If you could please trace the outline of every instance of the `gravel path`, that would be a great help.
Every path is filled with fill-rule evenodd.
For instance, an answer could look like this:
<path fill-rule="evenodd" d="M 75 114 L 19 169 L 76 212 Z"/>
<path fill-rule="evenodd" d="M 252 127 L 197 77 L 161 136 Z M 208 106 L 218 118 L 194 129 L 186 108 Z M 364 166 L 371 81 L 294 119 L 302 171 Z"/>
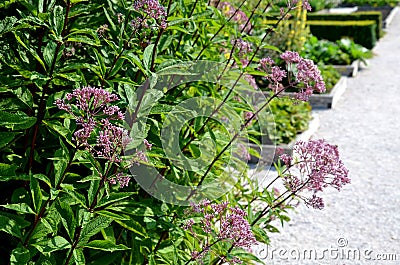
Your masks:
<path fill-rule="evenodd" d="M 281 233 L 271 235 L 271 245 L 268 249 L 261 247 L 257 255 L 269 264 L 400 264 L 400 164 L 400 85 L 400 14 L 397 13 L 388 29 L 387 33 L 374 49 L 375 56 L 369 62 L 369 66 L 361 71 L 357 76 L 348 80 L 348 88 L 333 110 L 319 111 L 321 125 L 314 138 L 324 138 L 329 142 L 338 145 L 343 161 L 350 171 L 351 183 L 340 192 L 333 190 L 325 193 L 325 209 L 320 211 L 308 208 L 303 205 L 297 208 L 296 212 L 289 212 L 292 220 L 281 229 Z M 396 258 L 396 261 L 382 260 Z M 308 256 L 313 251 L 311 260 Z M 386 254 L 396 254 L 391 256 Z"/>

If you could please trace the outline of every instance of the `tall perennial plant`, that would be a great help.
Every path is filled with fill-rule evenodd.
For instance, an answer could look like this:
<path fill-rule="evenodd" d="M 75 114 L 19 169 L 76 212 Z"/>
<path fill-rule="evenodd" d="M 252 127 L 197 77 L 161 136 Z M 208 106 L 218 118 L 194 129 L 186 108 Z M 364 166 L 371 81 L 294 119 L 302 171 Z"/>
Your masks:
<path fill-rule="evenodd" d="M 260 29 L 257 22 L 274 5 L 274 1 L 240 1 L 239 5 L 225 1 L 117 0 L 16 0 L 0 3 L 0 184 L 1 189 L 0 236 L 3 243 L 0 249 L 1 260 L 9 264 L 251 264 L 262 261 L 251 250 L 252 246 L 269 242 L 269 233 L 277 232 L 275 220 L 288 221 L 287 211 L 296 205 L 295 200 L 302 200 L 311 207 L 320 209 L 324 206 L 321 194 L 328 187 L 339 189 L 349 182 L 348 173 L 339 156 L 338 148 L 322 140 L 299 142 L 294 146 L 294 155 L 281 154 L 275 177 L 268 173 L 261 182 L 249 169 L 248 162 L 250 155 L 261 156 L 247 146 L 247 140 L 263 144 L 251 136 L 256 134 L 267 137 L 275 127 L 270 118 L 274 114 L 268 107 L 272 100 L 279 100 L 282 92 L 291 87 L 300 87 L 295 100 L 307 101 L 312 92 L 324 92 L 325 86 L 317 66 L 294 51 L 282 51 L 268 44 L 269 37 L 289 13 L 311 9 L 308 1 L 288 1 L 274 27 Z M 265 78 L 271 91 L 267 97 L 257 88 L 256 78 Z M 280 52 L 280 58 L 259 57 L 269 51 Z M 265 171 L 265 165 L 259 162 L 255 171 Z M 258 132 L 248 132 L 258 127 Z"/>

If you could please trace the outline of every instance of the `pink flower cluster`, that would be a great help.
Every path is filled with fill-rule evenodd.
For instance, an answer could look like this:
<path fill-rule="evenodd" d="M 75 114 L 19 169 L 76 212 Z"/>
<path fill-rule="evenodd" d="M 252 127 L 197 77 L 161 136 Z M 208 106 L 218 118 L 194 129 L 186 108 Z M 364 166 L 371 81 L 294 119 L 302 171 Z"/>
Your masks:
<path fill-rule="evenodd" d="M 302 5 L 303 9 L 305 9 L 309 11 L 313 10 L 312 9 L 310 4 L 309 4 L 308 0 L 302 0 Z M 300 0 L 292 0 L 291 3 L 289 1 L 291 7 L 295 7 L 299 1 Z"/>
<path fill-rule="evenodd" d="M 218 241 L 222 241 L 229 242 L 233 247 L 237 247 L 249 249 L 253 245 L 258 244 L 251 230 L 251 228 L 248 222 L 245 218 L 247 213 L 238 207 L 228 207 L 229 203 L 227 202 L 223 202 L 219 204 L 212 203 L 208 200 L 204 200 L 198 204 L 191 204 L 191 208 L 189 212 L 202 215 L 200 225 L 204 233 L 209 234 L 213 233 L 217 237 Z M 210 242 L 206 242 L 203 246 L 203 248 L 201 252 L 196 251 L 192 252 L 192 259 L 201 259 L 210 250 Z M 195 235 L 192 228 L 196 224 L 194 220 L 190 219 L 183 228 L 190 231 Z M 237 263 L 241 263 L 241 259 L 237 258 L 230 260 L 230 262 Z"/>
<path fill-rule="evenodd" d="M 161 5 L 158 0 L 136 0 L 133 5 L 134 9 L 137 11 L 141 11 L 147 15 L 144 19 L 138 18 L 135 20 L 133 20 L 131 24 L 135 26 L 135 28 L 139 28 L 140 24 L 143 27 L 147 27 L 147 19 L 148 17 L 154 19 L 160 27 L 165 29 L 167 26 L 166 20 L 167 14 L 164 6 Z"/>
<path fill-rule="evenodd" d="M 251 52 L 252 52 L 252 44 L 241 39 L 233 39 L 232 41 L 231 39 L 231 44 L 235 46 L 235 47 L 238 51 L 238 53 L 239 57 L 243 57 L 242 56 L 247 54 Z"/>
<path fill-rule="evenodd" d="M 287 70 L 282 69 L 278 66 L 275 65 L 275 61 L 268 57 L 260 60 L 259 69 L 267 74 L 266 78 L 270 83 L 269 87 L 273 90 L 275 94 L 282 92 L 285 88 L 296 86 L 301 90 L 295 94 L 298 100 L 307 101 L 314 91 L 321 93 L 325 91 L 325 84 L 321 75 L 321 72 L 312 60 L 302 58 L 297 52 L 287 51 L 280 55 L 280 57 L 286 64 Z M 294 81 L 289 80 L 289 86 L 285 87 L 282 83 L 285 77 L 289 77 L 289 73 L 294 73 Z"/>
<path fill-rule="evenodd" d="M 251 31 L 252 27 L 248 17 L 244 12 L 235 8 L 231 3 L 227 2 L 222 2 L 220 3 L 219 3 L 218 7 L 224 14 L 230 18 L 239 25 L 239 30 L 248 33 Z"/>
<path fill-rule="evenodd" d="M 128 175 L 124 175 L 124 174 L 120 172 L 121 173 L 117 173 L 117 175 L 113 178 L 109 178 L 108 181 L 109 183 L 114 185 L 118 182 L 120 186 L 120 188 L 127 187 L 129 184 L 131 177 Z"/>
<path fill-rule="evenodd" d="M 328 187 L 333 187 L 339 190 L 346 184 L 350 183 L 350 180 L 348 176 L 348 171 L 339 157 L 338 147 L 334 145 L 329 144 L 323 139 L 311 140 L 307 142 L 301 141 L 297 142 L 293 148 L 293 158 L 286 154 L 280 156 L 281 160 L 285 163 L 288 174 L 285 174 L 284 178 L 288 189 L 292 191 L 298 191 L 307 190 L 312 192 L 313 194 L 311 198 L 303 198 L 307 204 L 315 208 L 321 209 L 324 206 L 322 198 L 318 197 L 317 193 L 322 191 Z"/>
<path fill-rule="evenodd" d="M 121 162 L 120 154 L 131 140 L 128 134 L 128 131 L 116 124 L 124 120 L 124 114 L 120 111 L 119 107 L 111 104 L 119 99 L 118 96 L 100 88 L 94 88 L 89 86 L 78 89 L 74 89 L 72 93 L 67 93 L 64 99 L 57 99 L 55 103 L 59 109 L 67 111 L 76 119 L 79 129 L 74 132 L 74 139 L 78 145 L 83 146 L 95 156 L 109 160 L 111 162 Z"/>

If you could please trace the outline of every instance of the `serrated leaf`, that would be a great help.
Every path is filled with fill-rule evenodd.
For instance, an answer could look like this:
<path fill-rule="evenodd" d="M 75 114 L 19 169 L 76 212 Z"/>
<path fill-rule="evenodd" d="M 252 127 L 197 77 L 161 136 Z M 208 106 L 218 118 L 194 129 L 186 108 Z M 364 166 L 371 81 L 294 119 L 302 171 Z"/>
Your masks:
<path fill-rule="evenodd" d="M 8 217 L 9 216 L 0 215 L 0 231 L 2 231 L 12 235 L 18 238 L 20 238 L 22 237 L 21 233 L 21 229 L 18 225 L 16 221 Z"/>
<path fill-rule="evenodd" d="M 27 129 L 31 127 L 36 123 L 36 119 L 35 117 L 31 117 L 22 112 L 12 113 L 7 112 L 3 111 L 0 111 L 0 126 L 3 126 L 10 129 L 15 130 Z"/>
<path fill-rule="evenodd" d="M 46 72 L 46 67 L 44 62 L 43 61 L 40 57 L 35 50 L 30 47 L 29 47 L 24 43 L 19 35 L 15 32 L 13 32 L 15 37 L 15 38 L 19 44 L 23 47 L 39 62 L 45 70 Z"/>
<path fill-rule="evenodd" d="M 52 186 L 51 187 L 51 182 L 49 178 L 46 175 L 42 174 L 36 174 L 32 176 L 39 180 L 41 180 L 45 183 L 51 188 Z"/>
<path fill-rule="evenodd" d="M 268 235 L 265 230 L 257 226 L 253 226 L 252 229 L 252 231 L 257 240 L 258 241 L 262 243 L 268 244 L 270 243 L 270 239 Z"/>
<path fill-rule="evenodd" d="M 14 25 L 18 20 L 17 18 L 13 16 L 8 16 L 10 17 L 5 17 L 5 19 L 1 20 L 0 23 L 0 36 L 12 30 Z"/>
<path fill-rule="evenodd" d="M 54 165 L 55 176 L 54 179 L 54 187 L 58 188 L 58 187 L 62 181 L 66 173 L 66 169 L 68 165 L 69 161 L 68 162 L 69 153 L 68 149 L 65 145 L 61 139 L 59 140 L 60 144 L 62 148 L 57 149 L 55 153 L 54 158 L 49 158 L 52 160 L 56 160 L 53 165 Z"/>
<path fill-rule="evenodd" d="M 44 60 L 49 68 L 50 68 L 53 62 L 53 60 L 54 56 L 58 56 L 54 53 L 56 53 L 57 44 L 54 42 L 50 41 L 46 46 L 43 51 L 43 56 Z"/>
<path fill-rule="evenodd" d="M 41 222 L 39 222 L 39 223 L 32 234 L 30 238 L 30 242 L 34 242 L 39 241 L 44 239 L 42 238 L 47 238 L 47 236 L 53 231 L 49 231 L 47 226 L 45 225 Z"/>
<path fill-rule="evenodd" d="M 73 254 L 73 263 L 74 261 L 76 265 L 86 265 L 85 257 L 82 249 L 74 249 Z"/>
<path fill-rule="evenodd" d="M 131 62 L 134 66 L 138 67 L 142 72 L 142 73 L 147 74 L 147 72 L 139 58 L 134 54 L 132 53 L 134 52 L 130 52 L 125 55 L 126 56 L 121 56 L 121 58 L 124 58 Z"/>
<path fill-rule="evenodd" d="M 100 41 L 95 39 L 89 38 L 88 36 L 82 35 L 72 35 L 74 36 L 69 36 L 67 39 L 68 42 L 82 43 L 97 47 L 101 46 Z"/>
<path fill-rule="evenodd" d="M 143 54 L 143 66 L 144 66 L 146 70 L 150 71 L 151 70 L 151 66 L 153 54 L 154 46 L 156 45 L 152 44 L 148 46 L 147 46 L 144 51 Z"/>
<path fill-rule="evenodd" d="M 101 229 L 107 228 L 111 223 L 113 220 L 110 218 L 103 216 L 99 216 L 89 221 L 82 229 L 81 237 L 79 241 L 78 246 L 80 246 L 84 245 L 88 242 L 90 238 L 101 231 Z"/>
<path fill-rule="evenodd" d="M 22 246 L 19 247 L 14 249 L 13 249 L 11 253 L 10 261 L 10 265 L 27 265 L 30 260 L 30 254 L 29 250 Z"/>
<path fill-rule="evenodd" d="M 35 212 L 31 209 L 29 205 L 25 203 L 19 203 L 17 204 L 12 204 L 0 205 L 3 207 L 7 209 L 15 210 L 16 212 L 20 213 L 35 214 Z"/>
<path fill-rule="evenodd" d="M 67 203 L 61 201 L 57 203 L 56 207 L 61 217 L 61 220 L 64 227 L 68 233 L 69 236 L 71 240 L 73 240 L 76 226 L 76 222 L 74 216 L 71 206 Z"/>
<path fill-rule="evenodd" d="M 41 190 L 38 180 L 31 175 L 30 180 L 30 188 L 35 211 L 37 212 L 35 213 L 39 213 L 41 209 L 42 201 L 43 196 Z"/>
<path fill-rule="evenodd" d="M 117 210 L 113 207 L 109 208 L 111 209 L 96 211 L 97 214 L 110 218 L 114 220 L 127 220 L 131 218 L 131 217 L 117 211 L 120 209 L 117 209 Z M 110 210 L 115 210 L 115 212 L 114 212 Z"/>
<path fill-rule="evenodd" d="M 43 121 L 43 123 L 52 131 L 53 131 L 64 138 L 71 146 L 75 146 L 75 144 L 71 141 L 72 139 L 72 135 L 68 128 L 64 127 L 59 121 L 51 120 Z"/>
<path fill-rule="evenodd" d="M 124 63 L 125 59 L 123 58 L 119 58 L 115 64 L 112 70 L 108 76 L 108 77 L 112 77 L 117 74 L 122 67 Z"/>
<path fill-rule="evenodd" d="M 27 107 L 32 108 L 33 106 L 33 98 L 32 94 L 27 87 L 21 87 L 17 89 L 12 89 L 11 93 L 12 92 L 15 96 L 16 94 L 17 99 L 25 104 Z"/>
<path fill-rule="evenodd" d="M 106 240 L 94 240 L 84 245 L 84 247 L 94 249 L 111 252 L 118 251 L 122 251 L 130 249 L 126 246 L 121 244 L 117 245 L 114 243 L 110 241 Z"/>
<path fill-rule="evenodd" d="M 95 49 L 93 49 L 100 71 L 101 76 L 104 77 L 106 72 L 106 67 L 104 59 L 102 55 Z"/>
<path fill-rule="evenodd" d="M 89 176 L 88 176 L 82 179 L 77 181 L 78 182 L 85 183 L 83 182 L 96 181 L 101 180 L 101 177 L 98 175 L 91 175 Z"/>
<path fill-rule="evenodd" d="M 74 199 L 80 204 L 85 207 L 86 207 L 86 198 L 81 194 L 75 191 L 75 189 L 73 185 L 71 184 L 60 184 L 60 188 L 61 187 L 63 192 L 65 192 Z"/>
<path fill-rule="evenodd" d="M 46 239 L 32 244 L 37 250 L 44 254 L 47 254 L 52 252 L 66 249 L 71 248 L 71 244 L 64 238 L 60 236 L 56 236 L 52 238 L 46 238 Z"/>
<path fill-rule="evenodd" d="M 146 237 L 147 235 L 147 233 L 144 227 L 138 222 L 134 220 L 130 219 L 131 220 L 114 220 L 123 227 L 139 235 Z"/>
<path fill-rule="evenodd" d="M 96 208 L 102 208 L 106 206 L 130 197 L 131 196 L 135 194 L 134 192 L 115 192 L 117 193 L 112 193 L 108 196 L 103 197 L 96 206 Z"/>
<path fill-rule="evenodd" d="M 50 16 L 50 24 L 57 38 L 61 37 L 62 32 L 64 25 L 64 21 L 65 17 L 63 9 L 61 6 L 55 6 Z"/>

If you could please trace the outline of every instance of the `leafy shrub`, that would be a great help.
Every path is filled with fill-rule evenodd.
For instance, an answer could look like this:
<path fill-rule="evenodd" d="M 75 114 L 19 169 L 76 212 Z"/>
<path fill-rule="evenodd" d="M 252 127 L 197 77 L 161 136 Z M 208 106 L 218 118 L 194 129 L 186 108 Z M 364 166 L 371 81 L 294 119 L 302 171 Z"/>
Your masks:
<path fill-rule="evenodd" d="M 277 129 L 276 131 L 276 135 L 271 135 L 273 142 L 277 143 L 288 143 L 292 141 L 299 133 L 303 132 L 308 129 L 308 125 L 311 118 L 311 106 L 306 102 L 300 102 L 294 105 L 291 99 L 281 99 L 275 104 L 271 104 L 271 109 L 275 116 L 274 116 Z"/>
<path fill-rule="evenodd" d="M 376 28 L 377 26 L 374 20 L 352 21 L 315 21 L 309 21 L 308 24 L 310 28 L 311 33 L 315 36 L 321 39 L 326 39 L 331 41 L 335 41 L 345 37 L 351 38 L 355 42 L 369 49 L 371 49 L 375 46 L 377 38 L 376 33 Z"/>
<path fill-rule="evenodd" d="M 337 65 L 350 65 L 353 61 L 358 60 L 365 62 L 365 60 L 372 57 L 372 52 L 351 40 L 347 38 L 344 38 L 338 41 L 334 42 L 326 40 L 319 40 L 316 36 L 311 36 L 307 41 L 301 53 L 303 57 L 307 58 L 319 63 Z"/>
<path fill-rule="evenodd" d="M 11 264 L 188 264 L 200 263 L 219 264 L 224 262 L 249 264 L 261 261 L 247 249 L 258 242 L 269 243 L 268 233 L 276 232 L 274 220 L 287 221 L 286 211 L 294 207 L 293 200 L 302 200 L 313 208 L 322 209 L 323 203 L 319 193 L 326 187 L 339 188 L 349 182 L 347 171 L 339 157 L 337 147 L 320 140 L 296 143 L 300 158 L 282 157 L 284 165 L 277 165 L 279 176 L 260 192 L 257 181 L 248 174 L 248 148 L 239 140 L 247 137 L 246 130 L 285 89 L 279 77 L 288 74 L 298 77 L 290 86 L 307 85 L 309 90 L 297 92 L 298 97 L 306 100 L 312 92 L 324 90 L 324 83 L 313 62 L 301 58 L 298 53 L 287 51 L 280 55 L 285 64 L 280 69 L 271 58 L 257 58 L 258 51 L 269 44 L 265 42 L 272 29 L 261 35 L 251 35 L 256 24 L 251 19 L 256 12 L 245 13 L 227 2 L 204 1 L 110 0 L 40 0 L 1 2 L 0 39 L 0 183 L 1 187 L 0 204 L 1 260 Z M 276 88 L 268 98 L 255 88 L 252 74 L 266 76 Z M 284 173 L 299 166 L 303 169 L 298 176 Z M 285 101 L 285 108 L 296 115 L 291 101 Z M 291 5 L 282 16 L 296 8 Z M 274 188 L 275 184 L 283 188 L 280 193 Z M 326 156 L 316 155 L 321 149 Z M 306 190 L 313 194 L 302 194 Z"/>
<path fill-rule="evenodd" d="M 376 34 L 377 38 L 381 38 L 383 36 L 382 25 L 382 13 L 379 11 L 356 11 L 358 12 L 353 12 L 349 14 L 345 14 L 325 13 L 310 13 L 307 15 L 307 19 L 310 20 L 316 20 L 323 21 L 321 20 L 332 21 L 346 21 L 350 20 L 351 21 L 374 20 L 376 23 Z"/>
<path fill-rule="evenodd" d="M 289 144 L 295 139 L 298 134 L 303 132 L 308 129 L 308 126 L 311 119 L 311 107 L 308 102 L 298 102 L 294 105 L 292 99 L 285 97 L 274 100 L 270 103 L 270 110 L 272 114 L 267 116 L 267 123 L 271 125 L 268 129 L 267 139 L 266 143 L 273 144 Z M 254 123 L 254 127 L 250 128 L 249 134 L 253 130 L 259 133 L 260 129 L 258 123 Z M 255 134 L 255 137 L 260 143 L 262 135 Z"/>
<path fill-rule="evenodd" d="M 329 93 L 339 80 L 341 77 L 341 76 L 340 72 L 331 65 L 320 65 L 319 68 L 321 71 L 321 75 L 322 75 L 325 82 L 326 88 L 326 92 L 324 93 Z"/>

